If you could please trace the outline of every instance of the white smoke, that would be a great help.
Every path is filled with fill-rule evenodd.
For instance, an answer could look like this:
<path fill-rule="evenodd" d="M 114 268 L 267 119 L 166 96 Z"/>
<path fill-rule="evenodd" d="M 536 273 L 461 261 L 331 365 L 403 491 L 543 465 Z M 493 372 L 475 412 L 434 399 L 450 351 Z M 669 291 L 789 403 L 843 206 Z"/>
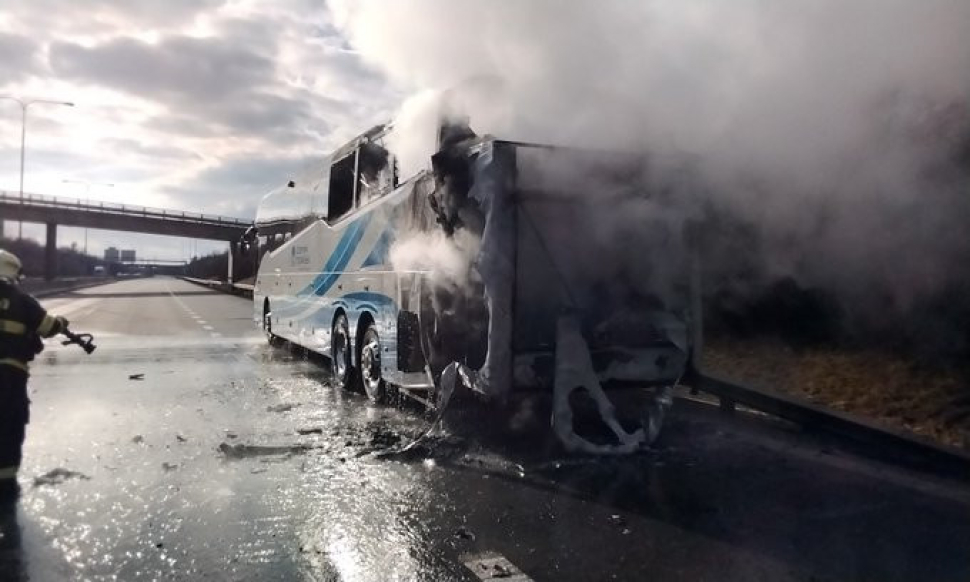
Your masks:
<path fill-rule="evenodd" d="M 946 278 L 958 260 L 970 258 L 966 234 L 967 196 L 943 169 L 928 177 L 926 169 L 946 166 L 956 135 L 970 127 L 970 3 L 965 0 L 643 0 L 639 1 L 569 0 L 490 1 L 468 0 L 332 0 L 334 19 L 364 59 L 381 69 L 395 85 L 419 95 L 403 108 L 395 145 L 410 168 L 424 167 L 434 147 L 433 129 L 410 130 L 435 118 L 429 112 L 439 106 L 433 92 L 456 87 L 475 130 L 505 138 L 602 148 L 690 154 L 701 161 L 700 168 L 722 203 L 758 226 L 771 246 L 770 269 L 849 289 L 862 277 L 886 284 L 901 302 Z"/>
<path fill-rule="evenodd" d="M 389 258 L 392 269 L 402 272 L 420 272 L 427 273 L 428 281 L 435 285 L 447 288 L 456 289 L 463 287 L 468 282 L 474 260 L 481 240 L 463 228 L 452 237 L 447 237 L 443 231 L 419 232 L 407 233 L 392 245 Z"/>

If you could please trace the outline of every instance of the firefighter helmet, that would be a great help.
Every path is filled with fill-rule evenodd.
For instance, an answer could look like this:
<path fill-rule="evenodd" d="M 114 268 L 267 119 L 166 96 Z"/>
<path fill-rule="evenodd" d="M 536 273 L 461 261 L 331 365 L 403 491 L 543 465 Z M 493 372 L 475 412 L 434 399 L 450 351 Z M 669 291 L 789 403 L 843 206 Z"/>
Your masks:
<path fill-rule="evenodd" d="M 0 279 L 5 279 L 14 282 L 21 278 L 22 264 L 17 256 L 7 251 L 0 249 Z"/>

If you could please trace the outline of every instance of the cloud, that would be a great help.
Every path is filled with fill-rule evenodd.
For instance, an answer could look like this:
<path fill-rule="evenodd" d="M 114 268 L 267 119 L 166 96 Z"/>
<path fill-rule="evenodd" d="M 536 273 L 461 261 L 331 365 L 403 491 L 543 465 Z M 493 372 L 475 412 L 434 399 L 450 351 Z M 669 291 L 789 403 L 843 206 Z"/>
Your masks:
<path fill-rule="evenodd" d="M 36 71 L 41 64 L 38 58 L 38 44 L 26 36 L 0 31 L 0 80 L 0 86 L 4 86 L 21 79 Z"/>
<path fill-rule="evenodd" d="M 213 212 L 240 217 L 254 217 L 257 204 L 266 192 L 283 184 L 314 160 L 321 157 L 250 155 L 221 161 L 218 165 L 208 167 L 190 176 L 178 185 L 165 186 L 164 192 L 172 201 L 173 207 L 201 207 Z"/>
<path fill-rule="evenodd" d="M 320 158 L 348 138 L 389 115 L 399 94 L 388 87 L 383 75 L 364 63 L 334 26 L 325 5 L 315 0 L 174 0 L 160 3 L 153 0 L 35 0 L 5 4 L 0 29 L 0 78 L 8 82 L 2 93 L 76 101 L 75 109 L 41 108 L 31 111 L 28 135 L 27 188 L 40 193 L 74 197 L 78 187 L 61 184 L 64 177 L 116 183 L 119 187 L 91 192 L 92 197 L 154 206 L 163 205 L 244 217 L 253 215 L 256 203 L 266 191 L 284 181 L 309 159 Z M 18 184 L 19 112 L 0 107 L 0 187 Z"/>
<path fill-rule="evenodd" d="M 131 38 L 119 38 L 91 47 L 73 43 L 57 42 L 50 46 L 50 61 L 53 72 L 59 76 L 114 88 L 143 98 L 191 107 L 205 104 L 214 100 L 223 101 L 243 96 L 254 87 L 266 86 L 274 78 L 275 66 L 269 52 L 229 43 L 219 38 L 196 38 L 184 36 L 170 36 L 155 44 Z"/>
<path fill-rule="evenodd" d="M 104 148 L 110 150 L 123 151 L 127 154 L 141 157 L 156 161 L 168 160 L 181 161 L 198 161 L 204 158 L 197 152 L 183 148 L 172 146 L 155 145 L 131 138 L 111 138 L 101 142 Z"/>
<path fill-rule="evenodd" d="M 67 0 L 31 0 L 19 3 L 16 7 L 6 7 L 7 16 L 14 21 L 20 29 L 47 33 L 57 36 L 68 34 L 117 34 L 119 30 L 170 29 L 190 24 L 199 17 L 217 10 L 226 4 L 226 0 L 168 0 L 161 2 L 154 0 L 86 0 L 83 4 Z"/>

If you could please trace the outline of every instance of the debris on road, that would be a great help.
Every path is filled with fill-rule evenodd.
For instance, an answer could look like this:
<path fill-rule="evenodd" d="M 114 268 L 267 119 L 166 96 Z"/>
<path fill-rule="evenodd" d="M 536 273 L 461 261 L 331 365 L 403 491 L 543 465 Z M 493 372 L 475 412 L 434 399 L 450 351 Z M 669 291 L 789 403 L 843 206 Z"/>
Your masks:
<path fill-rule="evenodd" d="M 144 442 L 144 437 L 141 435 L 136 435 L 136 436 L 132 438 L 132 443 L 137 444 L 143 444 Z"/>
<path fill-rule="evenodd" d="M 267 412 L 280 413 L 286 412 L 292 410 L 296 405 L 289 403 L 281 404 L 266 407 Z"/>
<path fill-rule="evenodd" d="M 170 471 L 175 470 L 179 468 L 179 464 L 172 464 L 167 462 L 163 462 L 162 465 L 163 470 L 167 472 Z"/>
<path fill-rule="evenodd" d="M 135 374 L 130 374 L 128 377 L 129 380 L 139 380 L 137 381 L 144 380 L 145 373 L 137 373 Z"/>
<path fill-rule="evenodd" d="M 75 478 L 82 480 L 90 480 L 90 477 L 82 473 L 63 468 L 56 468 L 39 476 L 34 478 L 34 487 L 38 487 L 48 485 L 59 485 L 70 479 Z"/>
<path fill-rule="evenodd" d="M 233 459 L 238 459 L 274 455 L 280 455 L 301 454 L 306 452 L 310 447 L 303 445 L 286 445 L 276 446 L 262 445 L 230 444 L 223 442 L 218 447 L 218 451 L 223 454 L 226 458 Z"/>
<path fill-rule="evenodd" d="M 469 530 L 464 526 L 460 526 L 456 531 L 454 535 L 458 538 L 466 540 L 474 541 L 476 538 L 475 534 Z"/>
<path fill-rule="evenodd" d="M 626 521 L 621 514 L 612 514 L 609 519 L 615 525 L 621 527 L 626 527 Z"/>
<path fill-rule="evenodd" d="M 302 436 L 313 434 L 323 434 L 323 429 L 319 427 L 313 428 L 305 428 L 297 429 L 297 433 Z"/>
<path fill-rule="evenodd" d="M 525 574 L 505 557 L 496 553 L 491 553 L 473 557 L 463 557 L 462 560 L 465 566 L 470 570 L 481 580 L 493 580 L 497 579 L 508 580 L 513 580 L 517 582 L 531 582 L 532 579 Z"/>
<path fill-rule="evenodd" d="M 187 440 L 186 438 L 182 436 L 177 434 L 176 436 L 176 440 L 180 443 L 184 443 L 188 441 Z"/>
<path fill-rule="evenodd" d="M 389 447 L 397 445 L 402 441 L 401 435 L 393 431 L 383 427 L 378 427 L 371 436 L 370 443 L 371 446 L 380 447 Z"/>

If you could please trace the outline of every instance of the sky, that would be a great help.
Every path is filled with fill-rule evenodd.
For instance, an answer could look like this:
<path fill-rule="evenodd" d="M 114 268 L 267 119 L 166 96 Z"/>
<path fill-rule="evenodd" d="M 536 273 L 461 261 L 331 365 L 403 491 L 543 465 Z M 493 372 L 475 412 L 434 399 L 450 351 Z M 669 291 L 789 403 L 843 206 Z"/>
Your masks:
<path fill-rule="evenodd" d="M 391 116 L 403 97 L 385 75 L 363 62 L 334 25 L 331 12 L 322 0 L 0 0 L 0 96 L 74 102 L 74 108 L 39 103 L 28 107 L 24 192 L 252 218 L 261 196 L 360 131 Z M 88 234 L 88 251 L 99 255 L 106 246 L 134 247 L 145 257 L 178 259 L 223 248 L 220 244 L 92 230 Z M 21 110 L 13 100 L 0 99 L 0 191 L 18 192 Z M 61 227 L 59 245 L 84 244 L 84 230 Z M 40 225 L 24 225 L 25 236 L 42 237 Z M 16 225 L 7 223 L 6 233 L 16 232 Z"/>

